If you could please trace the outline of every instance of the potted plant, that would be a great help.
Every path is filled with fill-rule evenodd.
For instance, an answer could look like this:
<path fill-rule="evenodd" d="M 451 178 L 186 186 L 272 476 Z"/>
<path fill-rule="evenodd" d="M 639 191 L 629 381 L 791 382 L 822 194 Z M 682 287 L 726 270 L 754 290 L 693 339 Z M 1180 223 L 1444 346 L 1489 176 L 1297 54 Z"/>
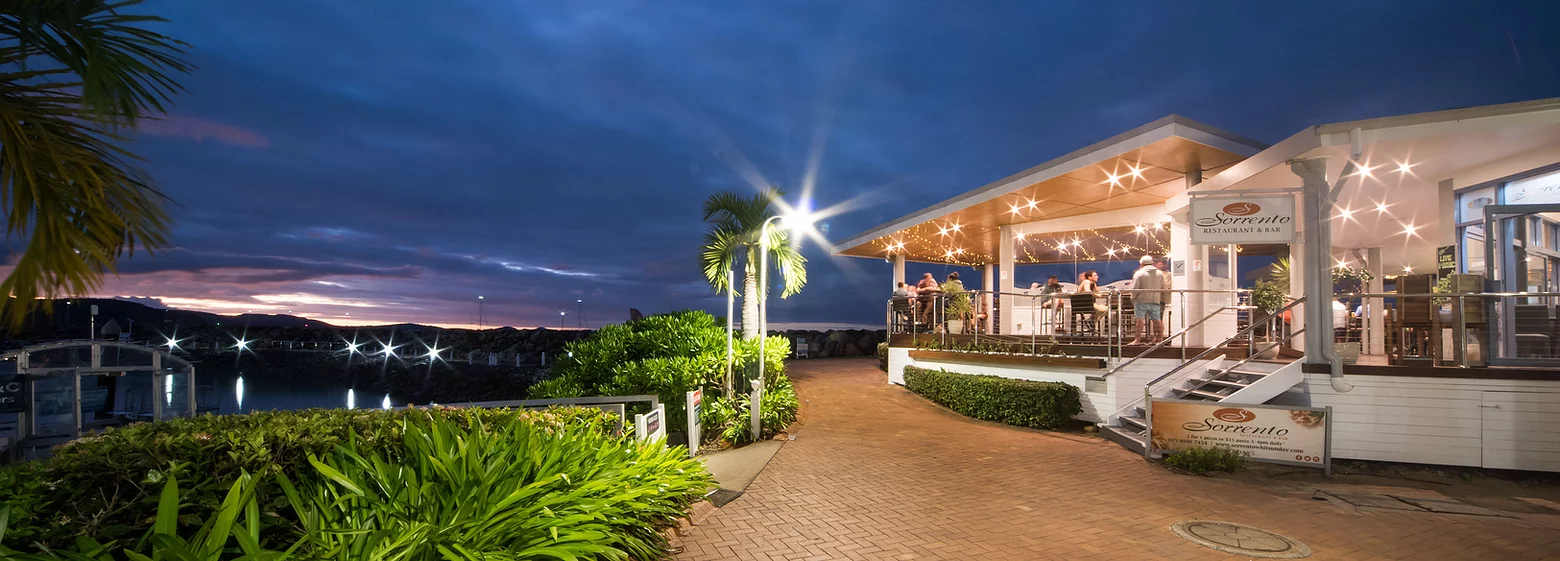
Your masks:
<path fill-rule="evenodd" d="M 1362 267 L 1352 267 L 1340 266 L 1332 269 L 1332 275 L 1336 291 L 1343 293 L 1357 293 L 1364 292 L 1366 286 L 1374 279 L 1374 275 Z M 1335 342 L 1335 351 L 1345 363 L 1352 363 L 1356 362 L 1361 352 L 1361 341 L 1351 341 Z M 1348 308 L 1348 303 L 1344 302 L 1345 307 Z M 1347 325 L 1333 327 L 1342 327 L 1347 328 Z M 1344 334 L 1349 332 L 1346 328 Z"/>
<path fill-rule="evenodd" d="M 1258 280 L 1253 287 L 1250 295 L 1251 303 L 1256 309 L 1259 317 L 1267 317 L 1283 306 L 1287 292 L 1279 283 L 1271 280 Z M 1270 321 L 1259 346 L 1267 349 L 1260 353 L 1259 358 L 1270 359 L 1276 357 L 1278 350 L 1278 345 L 1269 345 L 1277 339 L 1279 329 L 1274 328 L 1276 321 Z"/>
<path fill-rule="evenodd" d="M 962 334 L 964 325 L 971 312 L 971 303 L 969 295 L 961 286 L 953 285 L 944 289 L 945 305 L 945 322 L 948 334 Z"/>

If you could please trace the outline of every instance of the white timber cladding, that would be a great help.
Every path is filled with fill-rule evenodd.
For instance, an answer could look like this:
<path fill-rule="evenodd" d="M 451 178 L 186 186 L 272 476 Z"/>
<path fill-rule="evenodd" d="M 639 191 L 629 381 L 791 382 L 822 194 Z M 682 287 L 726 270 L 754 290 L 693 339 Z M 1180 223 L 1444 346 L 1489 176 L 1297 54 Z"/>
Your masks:
<path fill-rule="evenodd" d="M 1354 389 L 1346 393 L 1335 392 L 1327 374 L 1306 374 L 1302 385 L 1310 407 L 1333 407 L 1333 458 L 1560 472 L 1560 381 L 1533 381 L 1463 378 L 1347 375 Z M 1078 420 L 1110 424 L 1112 414 L 1142 397 L 1143 385 L 1181 363 L 1174 359 L 1141 359 L 1107 378 L 1106 393 L 1084 392 L 1086 378 L 1103 374 L 1106 370 L 1069 368 L 1010 366 L 910 359 L 908 347 L 889 349 L 890 383 L 903 384 L 903 367 L 911 366 L 977 375 L 992 375 L 1024 380 L 1064 382 L 1079 387 L 1083 407 Z"/>
<path fill-rule="evenodd" d="M 1355 387 L 1348 393 L 1335 392 L 1326 374 L 1307 374 L 1307 387 L 1312 407 L 1333 406 L 1333 457 L 1338 458 L 1527 470 L 1560 471 L 1560 382 L 1482 379 L 1349 375 L 1345 378 Z"/>

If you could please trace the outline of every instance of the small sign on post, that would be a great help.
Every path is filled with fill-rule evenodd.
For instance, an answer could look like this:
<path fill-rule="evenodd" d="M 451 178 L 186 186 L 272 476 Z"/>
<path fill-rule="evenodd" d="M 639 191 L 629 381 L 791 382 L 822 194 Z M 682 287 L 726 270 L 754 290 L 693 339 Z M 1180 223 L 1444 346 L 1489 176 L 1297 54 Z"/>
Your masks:
<path fill-rule="evenodd" d="M 702 434 L 702 425 L 700 419 L 700 406 L 702 399 L 702 389 L 687 392 L 686 397 L 688 448 L 690 457 L 695 456 L 700 446 Z"/>
<path fill-rule="evenodd" d="M 636 436 L 641 440 L 665 439 L 666 434 L 664 404 L 655 406 L 657 407 L 648 413 L 635 415 L 635 422 Z"/>

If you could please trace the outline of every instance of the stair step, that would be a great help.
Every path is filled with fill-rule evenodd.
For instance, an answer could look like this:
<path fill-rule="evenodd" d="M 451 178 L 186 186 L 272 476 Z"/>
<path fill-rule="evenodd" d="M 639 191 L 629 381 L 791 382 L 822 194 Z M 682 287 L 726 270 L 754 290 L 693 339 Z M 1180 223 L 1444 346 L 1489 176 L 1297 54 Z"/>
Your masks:
<path fill-rule="evenodd" d="M 1101 435 L 1110 440 L 1118 443 L 1132 451 L 1138 453 L 1143 453 L 1146 443 L 1146 437 L 1129 427 L 1125 428 L 1119 427 L 1105 426 L 1101 428 Z"/>
<path fill-rule="evenodd" d="M 1133 417 L 1123 416 L 1118 418 L 1123 424 L 1123 428 L 1129 428 L 1124 425 L 1131 425 L 1140 430 L 1146 430 L 1148 426 L 1146 419 L 1139 417 Z"/>
<path fill-rule="evenodd" d="M 1244 388 L 1249 386 L 1251 384 L 1214 378 L 1204 379 L 1199 378 L 1195 378 L 1191 380 L 1200 384 L 1198 385 L 1214 385 L 1238 388 Z"/>
<path fill-rule="evenodd" d="M 1181 394 L 1181 397 L 1193 396 L 1215 401 L 1219 401 L 1228 396 L 1206 391 L 1201 389 L 1191 390 L 1177 388 L 1170 391 Z"/>

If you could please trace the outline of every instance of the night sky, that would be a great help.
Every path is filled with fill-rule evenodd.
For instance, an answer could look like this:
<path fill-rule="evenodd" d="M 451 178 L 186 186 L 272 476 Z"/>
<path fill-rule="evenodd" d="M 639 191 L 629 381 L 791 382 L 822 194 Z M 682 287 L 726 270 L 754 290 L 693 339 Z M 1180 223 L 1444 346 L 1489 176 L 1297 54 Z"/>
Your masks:
<path fill-rule="evenodd" d="M 152 0 L 138 8 L 173 20 L 157 29 L 189 43 L 197 70 L 165 120 L 144 126 L 137 147 L 157 185 L 175 201 L 172 247 L 148 258 L 139 254 L 106 283 L 102 294 L 154 298 L 169 306 L 223 312 L 292 313 L 343 323 L 476 324 L 476 296 L 485 295 L 488 323 L 521 326 L 575 324 L 580 298 L 590 325 L 626 320 L 630 306 L 651 313 L 691 307 L 724 313 L 725 301 L 703 281 L 695 260 L 702 239 L 701 202 L 714 191 L 775 184 L 798 196 L 811 176 L 816 208 L 851 202 L 820 227 L 834 241 L 1173 112 L 1270 143 L 1317 123 L 1560 96 L 1560 3 L 1394 2 L 853 2 L 252 1 Z M 771 325 L 880 324 L 890 267 L 880 260 L 835 258 L 809 241 L 810 283 L 801 295 L 771 304 Z M 910 275 L 953 269 L 911 264 Z"/>

